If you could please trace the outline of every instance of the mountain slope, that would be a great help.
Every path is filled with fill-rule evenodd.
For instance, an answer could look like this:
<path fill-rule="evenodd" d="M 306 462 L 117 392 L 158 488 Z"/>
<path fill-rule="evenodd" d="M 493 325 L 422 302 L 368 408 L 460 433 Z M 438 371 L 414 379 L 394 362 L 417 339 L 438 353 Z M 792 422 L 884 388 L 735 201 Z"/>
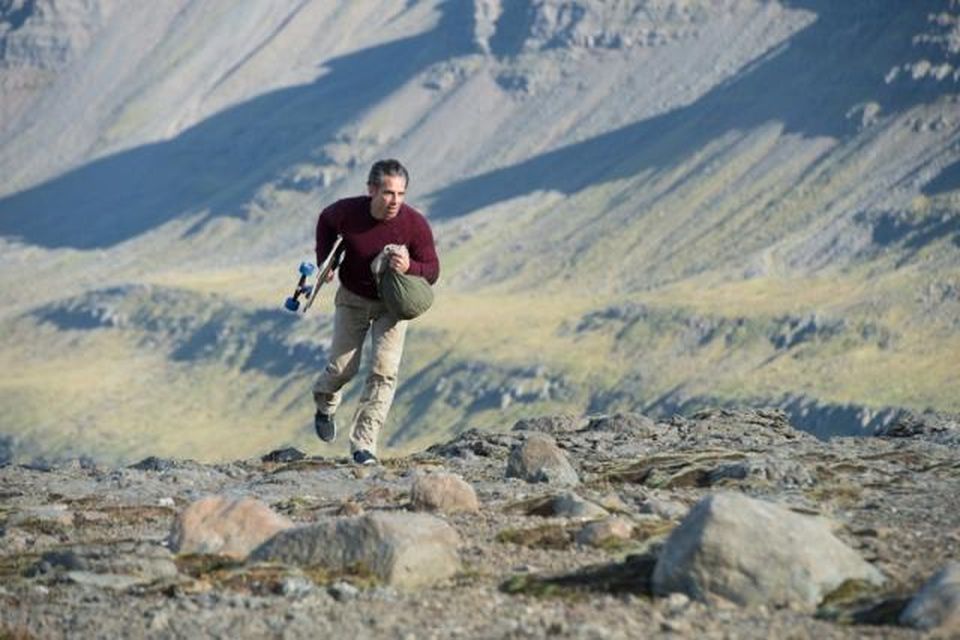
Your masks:
<path fill-rule="evenodd" d="M 121 11 L 103 1 L 75 4 L 85 26 L 68 31 L 79 44 L 56 66 L 43 46 L 12 58 L 10 42 L 30 42 L 30 31 L 61 31 L 53 3 L 13 4 L 0 18 L 0 83 L 15 83 L 18 59 L 51 68 L 46 86 L 4 104 L 15 115 L 0 134 L 0 282 L 5 340 L 0 350 L 2 430 L 19 438 L 18 456 L 84 453 L 108 458 L 202 450 L 210 460 L 244 456 L 279 440 L 308 439 L 309 379 L 321 367 L 330 303 L 298 323 L 278 309 L 299 260 L 310 258 L 314 215 L 326 202 L 360 191 L 372 159 L 399 156 L 411 167 L 410 199 L 431 217 L 444 263 L 437 305 L 413 330 L 388 438 L 393 447 L 414 448 L 469 426 L 500 428 L 534 412 L 687 411 L 705 404 L 776 404 L 820 434 L 853 432 L 908 409 L 958 411 L 960 276 L 960 114 L 953 42 L 958 10 L 951 2 L 683 0 L 497 2 L 493 0 L 332 4 L 291 1 L 252 6 L 182 0 Z M 97 316 L 104 307 L 140 320 L 120 326 Z M 213 446 L 232 436 L 229 452 Z"/>

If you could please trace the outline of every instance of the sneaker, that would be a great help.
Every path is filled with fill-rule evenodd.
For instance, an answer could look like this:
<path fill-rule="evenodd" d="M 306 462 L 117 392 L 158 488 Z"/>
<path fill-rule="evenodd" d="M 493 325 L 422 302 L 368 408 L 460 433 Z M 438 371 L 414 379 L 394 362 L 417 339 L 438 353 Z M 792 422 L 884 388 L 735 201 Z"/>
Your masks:
<path fill-rule="evenodd" d="M 362 465 L 374 465 L 378 463 L 378 461 L 375 455 L 369 451 L 364 449 L 361 449 L 353 452 L 352 457 L 355 464 Z"/>
<path fill-rule="evenodd" d="M 325 442 L 332 442 L 336 437 L 336 426 L 333 414 L 328 415 L 317 411 L 315 415 L 315 430 L 318 437 Z"/>

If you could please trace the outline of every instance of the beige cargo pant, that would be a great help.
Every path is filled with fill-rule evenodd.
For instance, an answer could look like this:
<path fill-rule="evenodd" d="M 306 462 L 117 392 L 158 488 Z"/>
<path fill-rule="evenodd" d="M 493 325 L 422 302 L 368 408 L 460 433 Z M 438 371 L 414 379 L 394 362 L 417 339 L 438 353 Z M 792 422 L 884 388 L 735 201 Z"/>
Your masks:
<path fill-rule="evenodd" d="M 408 321 L 398 319 L 389 313 L 382 302 L 357 295 L 341 286 L 335 297 L 334 333 L 329 362 L 315 383 L 313 393 L 318 411 L 330 415 L 335 413 L 342 399 L 342 387 L 356 375 L 360 367 L 363 344 L 368 331 L 372 330 L 371 337 L 373 351 L 371 369 L 350 428 L 350 452 L 365 449 L 376 455 L 378 434 L 385 421 L 394 396 Z"/>

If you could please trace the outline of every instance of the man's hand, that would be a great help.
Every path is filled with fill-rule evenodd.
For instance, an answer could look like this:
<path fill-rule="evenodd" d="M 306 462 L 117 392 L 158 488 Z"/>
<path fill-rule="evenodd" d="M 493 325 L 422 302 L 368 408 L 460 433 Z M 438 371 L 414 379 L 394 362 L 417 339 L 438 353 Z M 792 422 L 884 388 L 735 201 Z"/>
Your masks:
<path fill-rule="evenodd" d="M 391 253 L 389 260 L 389 264 L 392 269 L 399 273 L 404 274 L 409 270 L 410 264 L 409 256 L 405 253 Z"/>
<path fill-rule="evenodd" d="M 332 282 L 335 276 L 335 271 L 336 270 L 332 269 L 327 272 L 325 279 L 326 284 L 327 283 Z"/>

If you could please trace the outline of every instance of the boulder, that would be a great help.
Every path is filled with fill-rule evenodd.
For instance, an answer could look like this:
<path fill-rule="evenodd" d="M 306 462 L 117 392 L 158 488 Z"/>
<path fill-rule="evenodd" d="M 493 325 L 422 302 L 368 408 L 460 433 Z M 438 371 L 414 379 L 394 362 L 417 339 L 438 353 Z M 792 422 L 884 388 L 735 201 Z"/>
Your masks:
<path fill-rule="evenodd" d="M 174 523 L 170 537 L 170 548 L 175 552 L 186 554 L 218 554 L 243 559 L 254 549 L 277 533 L 293 526 L 292 522 L 263 503 L 250 497 L 240 498 L 218 495 L 203 498 L 189 505 L 178 517 Z"/>
<path fill-rule="evenodd" d="M 412 508 L 417 511 L 437 511 L 443 513 L 478 512 L 480 507 L 476 493 L 473 487 L 456 474 L 446 473 L 437 473 L 419 476 L 414 480 L 411 490 L 411 500 Z"/>
<path fill-rule="evenodd" d="M 395 512 L 376 512 L 352 518 L 333 518 L 310 525 L 283 531 L 256 549 L 250 556 L 250 560 L 277 562 L 305 566 L 321 566 L 332 571 L 345 571 L 362 568 L 370 571 L 386 584 L 401 589 L 413 589 L 447 579 L 459 569 L 459 535 L 449 524 L 430 514 Z"/>
<path fill-rule="evenodd" d="M 506 477 L 517 477 L 532 483 L 544 482 L 561 485 L 577 485 L 580 481 L 577 473 L 562 450 L 557 445 L 553 438 L 541 433 L 531 432 L 524 441 L 512 447 L 508 461 Z"/>
<path fill-rule="evenodd" d="M 679 591 L 704 602 L 711 593 L 741 605 L 767 605 L 813 612 L 824 597 L 848 580 L 859 580 L 881 585 L 884 577 L 854 551 L 833 535 L 829 522 L 824 519 L 799 514 L 777 505 L 735 493 L 721 493 L 707 497 L 696 505 L 668 538 L 657 561 L 653 578 L 654 592 L 660 596 Z"/>
<path fill-rule="evenodd" d="M 899 621 L 903 625 L 926 631 L 936 631 L 951 637 L 960 634 L 960 562 L 950 562 L 924 584 L 920 590 L 911 600 L 900 616 Z"/>

